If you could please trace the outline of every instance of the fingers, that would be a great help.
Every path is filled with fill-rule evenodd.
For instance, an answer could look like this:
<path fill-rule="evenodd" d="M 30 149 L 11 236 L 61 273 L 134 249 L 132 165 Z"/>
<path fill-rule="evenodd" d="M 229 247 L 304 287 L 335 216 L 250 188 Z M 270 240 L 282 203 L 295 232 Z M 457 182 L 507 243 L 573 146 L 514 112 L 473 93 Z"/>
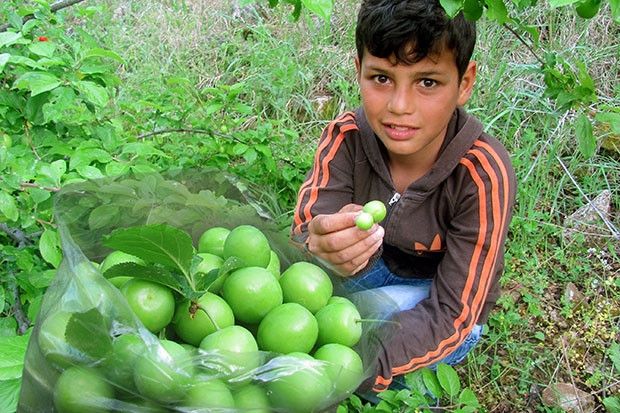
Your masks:
<path fill-rule="evenodd" d="M 355 220 L 358 214 L 357 212 L 339 212 L 339 213 L 327 215 L 316 215 L 309 224 L 308 230 L 311 235 L 316 235 L 320 236 L 337 233 L 349 229 L 355 225 Z"/>
<path fill-rule="evenodd" d="M 360 205 L 354 204 L 348 204 L 341 208 L 342 209 L 338 212 L 355 212 L 359 213 L 364 208 Z"/>
<path fill-rule="evenodd" d="M 384 229 L 376 224 L 368 230 L 362 231 L 354 224 L 361 207 L 357 206 L 347 206 L 338 214 L 316 216 L 309 224 L 308 248 L 311 253 L 325 261 L 329 262 L 336 273 L 342 275 L 352 275 L 364 268 L 372 256 L 381 246 L 384 235 Z"/>
<path fill-rule="evenodd" d="M 384 230 L 380 225 L 375 225 L 370 230 L 362 231 L 356 227 L 352 227 L 323 237 L 309 238 L 309 247 L 311 252 L 316 253 L 320 253 L 327 259 L 334 264 L 352 263 L 354 265 L 360 265 L 374 254 L 382 242 L 384 234 Z"/>

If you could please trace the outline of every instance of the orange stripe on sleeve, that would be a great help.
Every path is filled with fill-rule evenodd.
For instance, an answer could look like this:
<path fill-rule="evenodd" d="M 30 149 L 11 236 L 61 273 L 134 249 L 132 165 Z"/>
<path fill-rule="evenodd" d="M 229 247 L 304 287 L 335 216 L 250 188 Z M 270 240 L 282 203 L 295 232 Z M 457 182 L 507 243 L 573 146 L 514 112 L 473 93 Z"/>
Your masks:
<path fill-rule="evenodd" d="M 508 174 L 505 166 L 498 155 L 491 146 L 479 141 L 475 143 L 485 149 L 499 166 L 501 177 L 501 183 L 495 169 L 491 165 L 487 156 L 481 150 L 474 150 L 470 151 L 478 160 L 489 177 L 491 202 L 491 213 L 495 224 L 492 230 L 488 252 L 484 260 L 476 294 L 472 299 L 471 295 L 473 286 L 476 280 L 476 273 L 487 237 L 488 224 L 486 189 L 486 185 L 472 161 L 466 158 L 461 159 L 461 163 L 467 168 L 478 188 L 479 204 L 480 232 L 470 262 L 466 284 L 461 297 L 463 309 L 460 315 L 456 318 L 454 323 L 455 333 L 449 337 L 440 342 L 437 348 L 421 357 L 415 358 L 405 365 L 393 368 L 393 374 L 403 374 L 412 370 L 412 366 L 422 367 L 433 363 L 439 355 L 449 347 L 455 348 L 462 343 L 473 327 L 473 321 L 469 327 L 463 328 L 463 334 L 459 336 L 458 329 L 469 319 L 474 320 L 471 316 L 472 312 L 477 317 L 482 308 L 494 275 L 493 270 L 497 261 L 499 248 L 508 214 L 509 197 L 508 184 Z M 377 378 L 376 385 L 384 385 L 392 380 L 391 379 Z M 503 187 L 503 207 L 500 199 L 500 193 Z"/>
<path fill-rule="evenodd" d="M 321 154 L 326 147 L 328 147 L 331 141 L 330 137 L 333 135 L 333 131 L 337 123 L 333 122 L 328 127 L 325 134 L 326 138 L 320 142 L 320 143 L 315 154 L 315 158 L 313 172 L 310 178 L 304 183 L 300 189 L 298 197 L 298 204 L 296 208 L 295 219 L 296 226 L 299 226 L 303 223 L 309 221 L 311 217 L 310 212 L 309 201 L 304 204 L 302 203 L 308 191 L 315 186 L 321 171 L 319 167 Z M 303 204 L 303 217 L 300 209 Z"/>
<path fill-rule="evenodd" d="M 492 271 L 497 263 L 499 248 L 506 222 L 508 218 L 508 209 L 510 202 L 510 196 L 508 176 L 506 167 L 499 156 L 489 144 L 479 141 L 475 144 L 486 150 L 496 163 L 501 176 L 501 181 L 505 184 L 500 183 L 496 173 L 496 169 L 492 167 L 487 156 L 479 150 L 475 150 L 471 151 L 480 162 L 492 181 L 494 190 L 492 191 L 493 219 L 495 225 L 491 239 L 492 243 L 489 249 L 489 253 L 484 264 L 483 272 L 489 272 L 491 276 L 487 278 L 483 290 L 485 294 L 477 299 L 474 303 L 473 309 L 474 313 L 478 314 L 484 304 L 484 299 L 492 281 Z M 503 189 L 503 204 L 500 199 L 500 189 Z"/>
<path fill-rule="evenodd" d="M 298 195 L 298 203 L 294 214 L 295 232 L 297 233 L 301 232 L 301 226 L 312 219 L 311 209 L 317 201 L 319 190 L 327 185 L 330 179 L 329 168 L 329 164 L 335 156 L 345 136 L 346 132 L 357 129 L 354 119 L 353 112 L 347 112 L 331 123 L 326 129 L 324 136 L 316 151 L 312 176 L 301 186 Z M 338 134 L 334 136 L 334 131 L 337 126 L 340 127 Z M 347 125 L 346 122 L 352 122 Z"/>

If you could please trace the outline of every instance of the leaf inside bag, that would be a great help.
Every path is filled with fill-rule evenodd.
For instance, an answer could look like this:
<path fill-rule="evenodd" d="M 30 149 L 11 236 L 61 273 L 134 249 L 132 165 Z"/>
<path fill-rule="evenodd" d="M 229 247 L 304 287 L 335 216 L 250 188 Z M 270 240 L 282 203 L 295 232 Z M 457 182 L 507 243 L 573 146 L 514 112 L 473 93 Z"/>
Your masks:
<path fill-rule="evenodd" d="M 102 359 L 108 356 L 112 350 L 112 341 L 109 332 L 107 319 L 97 308 L 93 308 L 86 312 L 78 313 L 74 313 L 68 321 L 65 333 L 66 342 L 72 347 L 80 351 L 94 360 Z"/>
<path fill-rule="evenodd" d="M 137 256 L 147 262 L 157 263 L 172 268 L 179 269 L 183 274 L 188 274 L 193 256 L 193 241 L 187 232 L 171 226 L 158 224 L 144 226 L 116 229 L 109 235 L 104 237 L 103 243 L 107 246 Z"/>

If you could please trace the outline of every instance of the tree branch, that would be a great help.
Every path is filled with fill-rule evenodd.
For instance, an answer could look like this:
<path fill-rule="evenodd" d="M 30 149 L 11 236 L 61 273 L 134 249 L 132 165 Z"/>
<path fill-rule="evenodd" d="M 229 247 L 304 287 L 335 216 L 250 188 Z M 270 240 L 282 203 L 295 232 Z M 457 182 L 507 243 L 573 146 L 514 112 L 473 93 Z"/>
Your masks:
<path fill-rule="evenodd" d="M 515 36 L 519 42 L 527 48 L 534 57 L 540 64 L 544 64 L 545 63 L 542 57 L 537 54 L 532 45 L 528 42 L 515 30 L 507 24 L 505 22 L 503 25 L 504 29 L 505 28 Z"/>
<path fill-rule="evenodd" d="M 50 7 L 50 12 L 54 13 L 62 9 L 84 1 L 85 0 L 61 0 L 52 4 Z M 0 32 L 4 32 L 13 26 L 9 22 L 4 24 L 0 25 Z M 34 14 L 30 14 L 23 17 L 23 23 L 24 23 L 34 18 Z"/>
<path fill-rule="evenodd" d="M 217 133 L 205 130 L 195 129 L 184 129 L 181 128 L 177 129 L 168 129 L 151 132 L 139 135 L 135 138 L 139 140 L 148 137 L 161 134 L 172 133 L 195 133 L 208 134 L 219 135 Z"/>
<path fill-rule="evenodd" d="M 35 183 L 23 182 L 20 185 L 21 189 L 30 188 L 37 188 L 45 190 L 52 192 L 56 192 L 60 191 L 60 188 L 56 187 L 45 186 L 41 186 Z"/>
<path fill-rule="evenodd" d="M 18 244 L 18 247 L 23 247 L 32 244 L 30 235 L 19 229 L 10 228 L 6 223 L 0 221 L 0 231 L 4 232 L 12 239 Z"/>
<path fill-rule="evenodd" d="M 15 300 L 12 307 L 13 315 L 16 320 L 18 324 L 17 331 L 18 335 L 23 335 L 27 331 L 31 324 L 31 320 L 27 316 L 23 309 L 20 292 L 16 282 L 14 280 L 11 284 L 11 289 Z"/>

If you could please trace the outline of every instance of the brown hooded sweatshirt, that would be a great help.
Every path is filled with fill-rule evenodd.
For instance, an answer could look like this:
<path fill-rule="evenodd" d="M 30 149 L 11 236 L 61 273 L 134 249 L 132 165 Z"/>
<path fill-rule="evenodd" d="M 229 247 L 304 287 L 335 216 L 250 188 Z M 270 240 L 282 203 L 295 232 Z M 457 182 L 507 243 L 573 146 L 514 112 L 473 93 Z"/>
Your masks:
<path fill-rule="evenodd" d="M 387 164 L 385 148 L 370 127 L 361 108 L 345 113 L 325 127 L 318 146 L 313 165 L 300 189 L 292 227 L 292 240 L 302 245 L 307 239 L 307 225 L 315 215 L 334 213 L 349 203 L 362 205 L 371 200 L 382 200 L 388 207 L 388 216 L 381 223 L 385 229 L 384 244 L 358 276 L 374 266 L 381 256 L 392 273 L 405 278 L 433 278 L 430 297 L 420 302 L 415 308 L 394 314 L 392 320 L 399 322 L 401 327 L 389 341 L 382 344 L 375 375 L 367 381 L 376 392 L 387 389 L 394 375 L 404 374 L 443 359 L 458 347 L 476 324 L 484 324 L 500 293 L 499 279 L 504 267 L 504 245 L 512 215 L 516 186 L 513 167 L 506 149 L 498 140 L 483 132 L 482 123 L 458 107 L 451 120 L 437 161 L 426 174 L 414 182 L 401 194 L 396 192 Z"/>

